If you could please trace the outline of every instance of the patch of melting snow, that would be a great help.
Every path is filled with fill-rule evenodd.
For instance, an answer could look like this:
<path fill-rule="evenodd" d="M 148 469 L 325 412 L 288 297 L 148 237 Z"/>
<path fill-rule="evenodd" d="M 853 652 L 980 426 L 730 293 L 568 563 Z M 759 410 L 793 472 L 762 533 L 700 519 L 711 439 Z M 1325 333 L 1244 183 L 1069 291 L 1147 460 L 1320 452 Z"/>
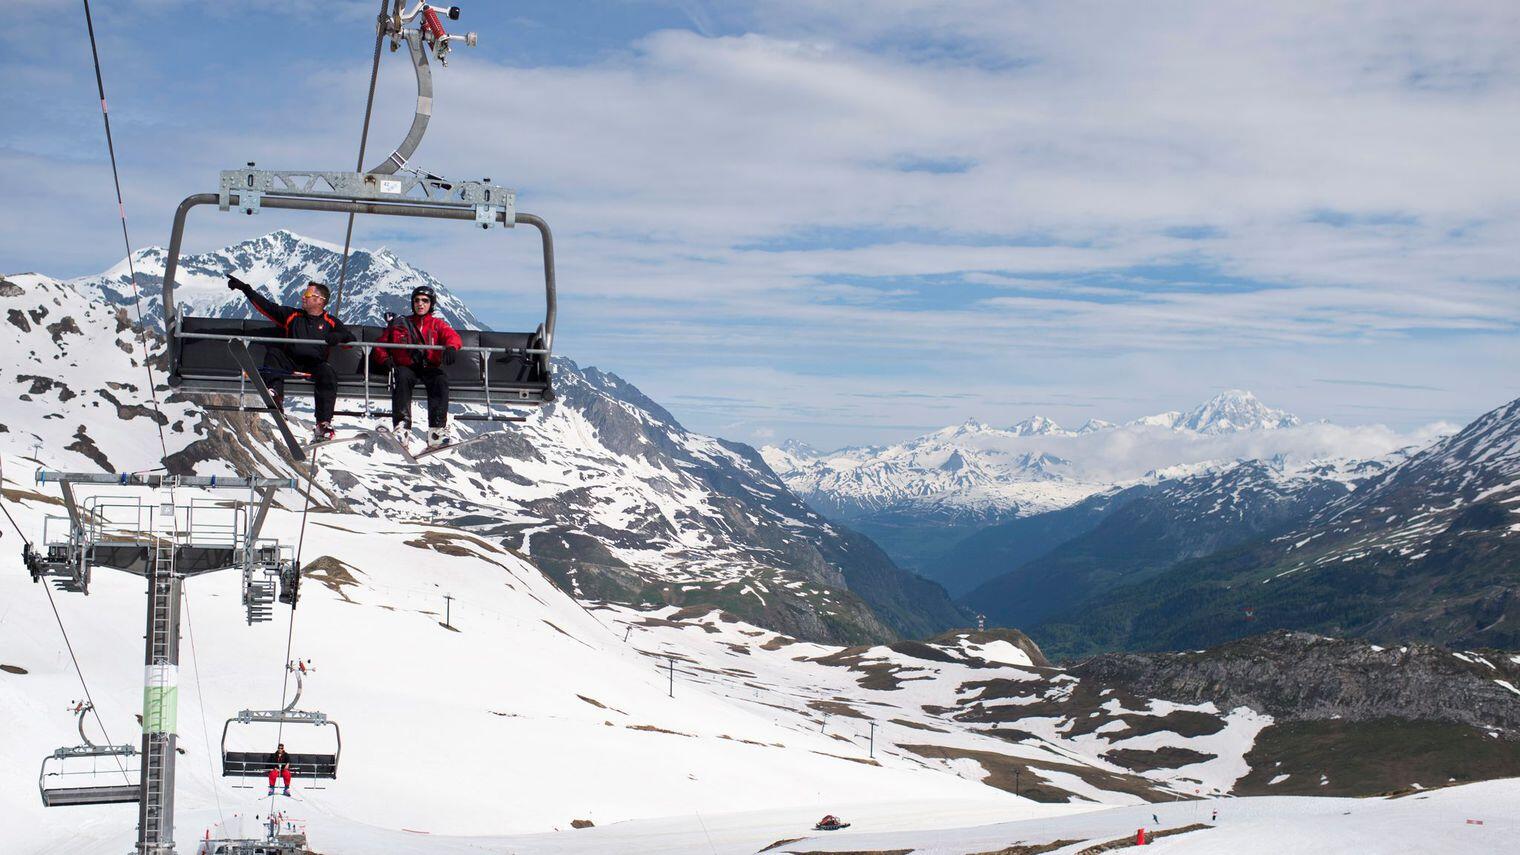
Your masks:
<path fill-rule="evenodd" d="M 1280 774 L 1273 777 L 1268 783 L 1269 786 L 1274 786 L 1288 780 L 1291 776 L 1290 774 Z"/>
<path fill-rule="evenodd" d="M 1032 667 L 1033 663 L 1028 654 L 1010 642 L 999 639 L 983 645 L 968 644 L 962 645 L 965 651 L 987 661 L 1022 667 Z"/>

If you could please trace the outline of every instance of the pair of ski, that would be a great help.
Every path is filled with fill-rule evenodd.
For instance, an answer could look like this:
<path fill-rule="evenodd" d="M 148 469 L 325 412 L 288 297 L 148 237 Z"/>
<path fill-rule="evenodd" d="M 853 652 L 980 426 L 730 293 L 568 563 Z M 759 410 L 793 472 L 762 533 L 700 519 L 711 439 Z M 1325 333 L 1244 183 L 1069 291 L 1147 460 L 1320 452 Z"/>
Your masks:
<path fill-rule="evenodd" d="M 361 430 L 357 435 L 340 437 L 305 444 L 299 443 L 290 427 L 289 422 L 264 381 L 263 370 L 255 362 L 245 343 L 240 341 L 227 342 L 227 349 L 263 402 L 292 455 L 298 460 L 306 460 L 311 451 L 324 446 L 355 441 L 369 436 L 389 433 L 385 431 Z M 413 464 L 429 456 L 458 449 L 486 438 L 488 433 L 462 441 L 427 447 L 421 452 L 413 453 L 400 442 L 391 437 L 391 445 Z"/>
<path fill-rule="evenodd" d="M 304 452 L 309 453 L 319 448 L 353 442 L 368 438 L 389 440 L 388 445 L 398 452 L 409 462 L 414 464 L 426 458 L 440 453 L 457 450 L 485 439 L 489 435 L 483 435 L 459 441 L 427 446 L 419 452 L 412 452 L 389 431 L 383 429 L 360 429 L 353 435 L 339 436 L 329 439 L 311 443 L 302 446 Z"/>

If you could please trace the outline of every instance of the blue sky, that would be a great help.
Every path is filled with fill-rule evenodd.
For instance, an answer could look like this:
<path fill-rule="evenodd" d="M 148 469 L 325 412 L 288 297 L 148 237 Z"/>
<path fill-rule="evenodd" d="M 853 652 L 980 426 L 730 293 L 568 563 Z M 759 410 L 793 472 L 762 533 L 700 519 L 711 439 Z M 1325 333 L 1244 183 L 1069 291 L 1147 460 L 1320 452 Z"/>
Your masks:
<path fill-rule="evenodd" d="M 1515 396 L 1520 318 L 1520 64 L 1520 13 L 1512 3 L 960 2 L 469 2 L 454 29 L 481 33 L 436 75 L 436 117 L 415 162 L 448 177 L 490 177 L 519 188 L 519 207 L 546 216 L 557 231 L 562 282 L 560 352 L 627 376 L 693 428 L 755 443 L 793 436 L 823 447 L 890 440 L 972 417 L 1003 425 L 1038 411 L 1069 424 L 1184 408 L 1226 388 L 1245 388 L 1306 418 L 1411 428 L 1436 420 L 1464 421 Z M 217 171 L 250 160 L 294 168 L 348 169 L 356 153 L 376 3 L 143 0 L 94 5 L 134 245 L 163 244 L 178 199 L 214 187 Z M 121 255 L 82 13 L 77 3 L 22 1 L 1 39 L 0 271 L 76 276 L 105 270 Z M 495 327 L 531 326 L 538 311 L 532 236 L 360 220 L 356 243 L 388 246 L 456 288 Z M 205 250 L 281 227 L 341 244 L 343 219 L 264 213 L 255 219 L 209 215 L 196 221 L 187 250 Z M 411 118 L 412 80 L 401 56 L 384 55 L 370 161 L 390 150 Z"/>

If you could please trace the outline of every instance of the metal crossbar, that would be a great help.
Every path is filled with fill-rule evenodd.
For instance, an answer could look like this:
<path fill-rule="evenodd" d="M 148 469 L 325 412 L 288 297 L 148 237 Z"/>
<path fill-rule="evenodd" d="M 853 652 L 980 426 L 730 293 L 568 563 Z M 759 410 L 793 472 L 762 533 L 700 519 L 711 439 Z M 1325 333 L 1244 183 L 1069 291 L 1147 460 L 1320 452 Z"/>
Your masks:
<path fill-rule="evenodd" d="M 286 345 L 291 344 L 313 344 L 323 346 L 364 349 L 368 357 L 368 351 L 377 348 L 389 349 L 440 350 L 446 349 L 444 345 L 432 345 L 374 342 L 346 342 L 340 345 L 332 345 L 326 340 L 217 333 L 187 332 L 176 329 L 174 335 L 179 338 L 230 341 Z M 520 348 L 477 346 L 463 346 L 456 349 L 463 352 L 501 353 L 507 355 L 551 355 L 551 351 L 543 348 Z"/>

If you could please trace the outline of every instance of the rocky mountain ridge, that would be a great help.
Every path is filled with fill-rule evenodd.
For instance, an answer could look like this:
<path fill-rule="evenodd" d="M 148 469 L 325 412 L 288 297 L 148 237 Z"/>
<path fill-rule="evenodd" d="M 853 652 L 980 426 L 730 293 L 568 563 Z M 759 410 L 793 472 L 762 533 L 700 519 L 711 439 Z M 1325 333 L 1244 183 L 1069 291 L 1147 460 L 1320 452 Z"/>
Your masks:
<path fill-rule="evenodd" d="M 342 248 L 282 229 L 214 251 L 181 257 L 176 279 L 175 299 L 183 313 L 223 318 L 256 317 L 241 294 L 227 290 L 226 277 L 236 275 L 275 301 L 287 305 L 299 305 L 299 295 L 310 280 L 325 283 L 332 289 L 343 319 L 350 323 L 379 324 L 387 311 L 407 312 L 411 290 L 418 285 L 431 285 L 438 294 L 437 310 L 453 325 L 473 329 L 485 328 L 465 303 L 438 279 L 405 261 L 389 249 L 352 248 L 344 276 Z M 134 300 L 130 270 L 135 269 L 137 289 L 142 298 L 144 323 L 156 329 L 163 330 L 162 285 L 168 255 L 160 246 L 135 250 L 131 266 L 124 260 L 103 273 L 68 280 L 68 284 L 87 295 L 131 310 Z M 344 292 L 336 292 L 341 281 Z"/>

